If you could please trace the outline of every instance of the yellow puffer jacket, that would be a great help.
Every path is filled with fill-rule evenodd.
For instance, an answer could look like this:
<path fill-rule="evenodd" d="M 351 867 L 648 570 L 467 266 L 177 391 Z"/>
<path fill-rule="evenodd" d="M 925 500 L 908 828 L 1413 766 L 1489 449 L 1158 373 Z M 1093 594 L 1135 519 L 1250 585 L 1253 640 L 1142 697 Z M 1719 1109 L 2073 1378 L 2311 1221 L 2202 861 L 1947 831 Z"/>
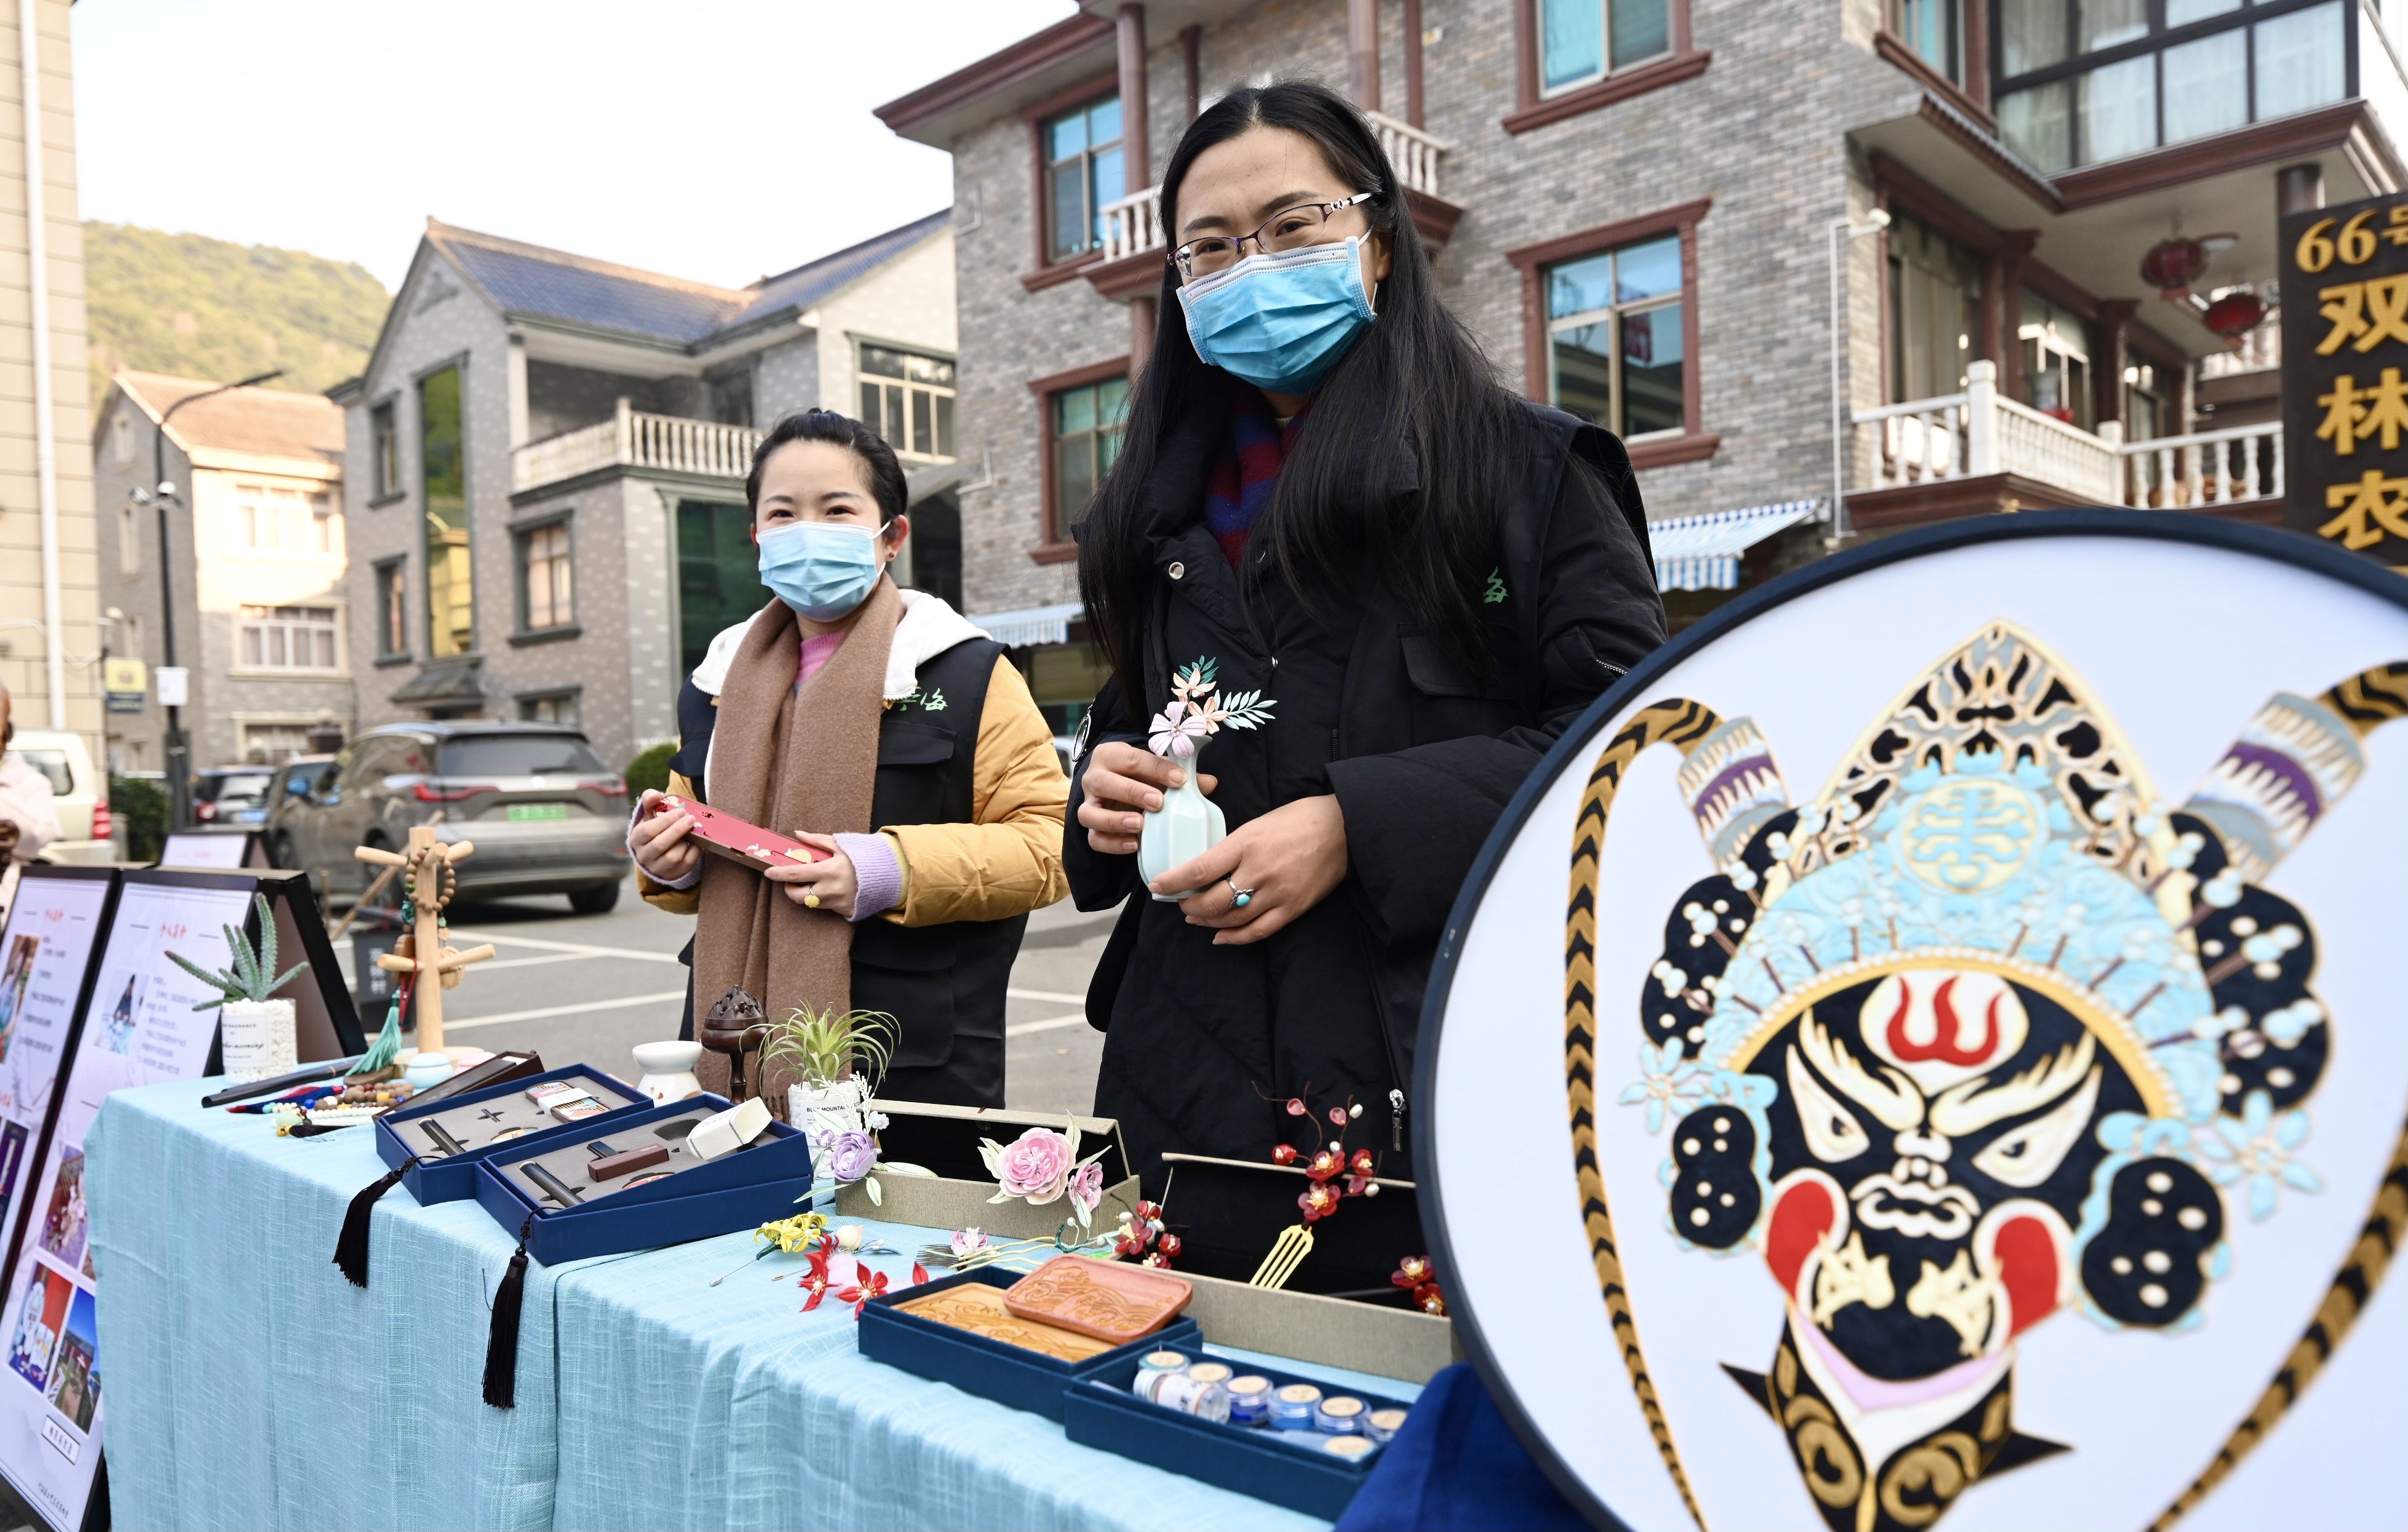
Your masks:
<path fill-rule="evenodd" d="M 1061 852 L 1068 785 L 1048 727 L 1017 667 L 999 654 L 987 690 L 973 762 L 973 821 L 878 827 L 896 852 L 904 879 L 903 901 L 880 917 L 909 926 L 1003 919 L 1056 903 L 1068 892 Z M 907 682 L 915 647 L 953 642 L 975 631 L 939 599 L 906 592 L 907 614 L 896 635 L 897 663 L 890 665 L 889 707 L 913 689 Z M 675 913 L 693 914 L 698 907 L 698 889 L 666 889 L 638 869 L 638 890 L 645 901 Z M 695 796 L 695 784 L 681 773 L 671 773 L 669 794 Z M 695 680 L 715 694 L 724 666 L 708 678 L 709 660 Z M 742 635 L 739 623 L 712 645 L 714 658 Z"/>

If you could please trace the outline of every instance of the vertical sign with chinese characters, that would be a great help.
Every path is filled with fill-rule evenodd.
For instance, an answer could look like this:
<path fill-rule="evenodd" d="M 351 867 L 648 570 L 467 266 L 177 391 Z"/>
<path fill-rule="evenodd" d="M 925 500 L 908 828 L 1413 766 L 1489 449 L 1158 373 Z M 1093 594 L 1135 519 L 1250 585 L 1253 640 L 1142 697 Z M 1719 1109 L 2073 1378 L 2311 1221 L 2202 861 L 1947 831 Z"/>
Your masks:
<path fill-rule="evenodd" d="M 2287 525 L 2395 567 L 2408 566 L 2408 193 L 2286 215 L 2280 221 L 2283 378 Z"/>

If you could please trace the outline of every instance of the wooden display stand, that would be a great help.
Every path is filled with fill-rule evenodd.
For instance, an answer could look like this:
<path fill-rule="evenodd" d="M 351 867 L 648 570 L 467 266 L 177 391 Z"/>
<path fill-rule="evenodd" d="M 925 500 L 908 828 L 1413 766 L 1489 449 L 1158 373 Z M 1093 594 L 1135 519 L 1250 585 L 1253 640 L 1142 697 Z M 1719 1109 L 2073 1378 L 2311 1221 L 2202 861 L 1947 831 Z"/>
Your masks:
<path fill-rule="evenodd" d="M 354 857 L 363 862 L 401 869 L 410 882 L 415 928 L 405 937 L 411 951 L 378 955 L 377 966 L 388 971 L 436 979 L 436 983 L 412 985 L 411 1003 L 416 1014 L 416 1032 L 420 1052 L 445 1052 L 442 1031 L 442 993 L 459 983 L 459 969 L 497 955 L 490 943 L 462 952 L 441 945 L 441 913 L 452 898 L 444 879 L 450 865 L 474 853 L 473 842 L 441 843 L 433 825 L 411 827 L 406 851 L 398 853 L 369 846 L 355 847 Z"/>

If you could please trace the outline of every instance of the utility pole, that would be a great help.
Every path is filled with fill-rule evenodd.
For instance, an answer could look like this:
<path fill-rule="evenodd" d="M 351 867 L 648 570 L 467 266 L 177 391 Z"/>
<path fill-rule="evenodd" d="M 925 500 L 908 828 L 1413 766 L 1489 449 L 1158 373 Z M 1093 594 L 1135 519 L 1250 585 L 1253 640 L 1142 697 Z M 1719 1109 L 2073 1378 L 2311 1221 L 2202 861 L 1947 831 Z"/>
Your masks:
<path fill-rule="evenodd" d="M 179 409 L 197 401 L 237 389 L 261 384 L 283 376 L 284 369 L 277 368 L 189 395 L 165 408 L 154 424 L 153 491 L 149 494 L 137 488 L 134 493 L 137 504 L 146 497 L 153 501 L 157 521 L 162 611 L 163 669 L 177 666 L 176 632 L 173 612 L 175 583 L 170 540 L 169 506 L 179 497 L 175 485 L 165 478 L 164 452 L 168 420 Z M 170 828 L 182 828 L 191 823 L 192 784 L 188 745 L 182 733 L 179 706 L 167 706 L 164 756 L 171 806 Z"/>

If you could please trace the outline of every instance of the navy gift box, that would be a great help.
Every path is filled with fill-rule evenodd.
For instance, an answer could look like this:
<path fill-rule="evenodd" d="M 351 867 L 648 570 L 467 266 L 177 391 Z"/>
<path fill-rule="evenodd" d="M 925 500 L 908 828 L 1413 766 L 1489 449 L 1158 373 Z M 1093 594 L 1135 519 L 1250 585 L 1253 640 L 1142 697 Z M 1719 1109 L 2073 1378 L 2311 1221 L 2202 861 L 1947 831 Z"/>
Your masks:
<path fill-rule="evenodd" d="M 563 1148 L 564 1141 L 609 1138 L 634 1148 L 637 1132 L 681 1117 L 699 1118 L 730 1107 L 725 1098 L 709 1094 L 574 1124 L 581 1134 L 533 1136 L 478 1160 L 476 1196 L 480 1205 L 513 1237 L 523 1233 L 529 1256 L 545 1265 L 706 1238 L 792 1216 L 806 1210 L 814 1174 L 809 1139 L 791 1125 L 772 1121 L 763 1136 L 747 1148 L 639 1185 L 577 1183 L 591 1198 L 572 1208 L 555 1208 L 515 1173 L 512 1167 Z"/>
<path fill-rule="evenodd" d="M 476 1196 L 476 1165 L 481 1160 L 503 1153 L 517 1153 L 555 1146 L 568 1135 L 606 1133 L 652 1104 L 632 1086 L 580 1064 L 514 1080 L 461 1096 L 443 1098 L 421 1108 L 408 1104 L 374 1119 L 374 1137 L 379 1157 L 390 1167 L 398 1167 L 413 1154 L 429 1153 L 432 1146 L 421 1146 L 423 1136 L 413 1131 L 406 1142 L 399 1129 L 415 1119 L 439 1115 L 460 1107 L 512 1096 L 546 1081 L 576 1081 L 599 1100 L 623 1099 L 626 1104 L 603 1115 L 574 1124 L 559 1124 L 497 1144 L 477 1145 L 458 1153 L 418 1163 L 405 1172 L 402 1184 L 422 1206 Z"/>
<path fill-rule="evenodd" d="M 1201 1337 L 1194 1321 L 1183 1317 L 1141 1339 L 1076 1365 L 899 1310 L 899 1305 L 959 1285 L 976 1283 L 1009 1289 L 1025 1275 L 986 1266 L 874 1298 L 860 1316 L 858 1348 L 866 1356 L 1055 1421 L 1063 1420 L 1066 1391 L 1080 1379 L 1116 1368 L 1125 1377 L 1134 1374 L 1140 1355 L 1166 1347 L 1201 1356 Z"/>
<path fill-rule="evenodd" d="M 1333 1521 L 1344 1511 L 1366 1482 L 1379 1454 L 1351 1463 L 1326 1453 L 1308 1440 L 1284 1439 L 1310 1435 L 1233 1424 L 1218 1424 L 1144 1401 L 1127 1390 L 1138 1367 L 1134 1354 L 1084 1375 L 1064 1396 L 1062 1418 L 1068 1439 Z M 1255 1364 L 1230 1363 L 1237 1373 L 1267 1377 L 1275 1388 L 1296 1382 L 1312 1383 L 1328 1395 L 1348 1392 L 1319 1379 Z M 1403 1401 L 1362 1394 L 1367 1411 L 1412 1408 Z"/>

